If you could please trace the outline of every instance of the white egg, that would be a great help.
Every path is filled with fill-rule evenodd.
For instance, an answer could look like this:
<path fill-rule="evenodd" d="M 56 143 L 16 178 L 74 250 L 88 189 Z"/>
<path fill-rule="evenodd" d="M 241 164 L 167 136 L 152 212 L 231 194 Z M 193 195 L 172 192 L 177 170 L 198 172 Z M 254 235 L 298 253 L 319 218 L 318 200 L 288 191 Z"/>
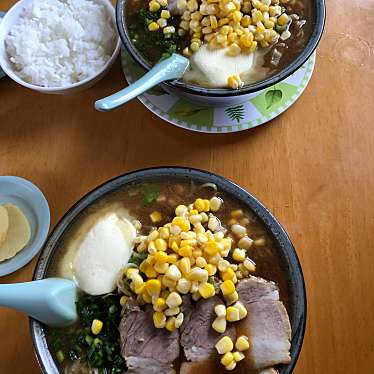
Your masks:
<path fill-rule="evenodd" d="M 128 261 L 131 255 L 136 234 L 136 230 L 130 221 L 125 218 L 120 218 L 115 214 L 110 214 L 99 219 L 91 229 L 87 232 L 76 253 L 72 266 L 74 278 L 78 286 L 85 292 L 92 295 L 98 295 L 112 292 L 116 286 L 116 280 L 120 271 Z"/>

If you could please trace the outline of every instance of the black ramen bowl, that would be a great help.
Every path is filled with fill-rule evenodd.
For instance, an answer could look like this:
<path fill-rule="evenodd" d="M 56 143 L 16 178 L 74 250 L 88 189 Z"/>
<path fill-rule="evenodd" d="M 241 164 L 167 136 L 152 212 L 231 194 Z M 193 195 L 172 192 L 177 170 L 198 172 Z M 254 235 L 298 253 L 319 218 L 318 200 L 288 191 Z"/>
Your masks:
<path fill-rule="evenodd" d="M 307 308 L 305 286 L 301 267 L 294 248 L 287 234 L 280 224 L 267 208 L 248 192 L 225 178 L 202 170 L 179 167 L 160 167 L 136 171 L 125 174 L 106 182 L 83 197 L 65 214 L 56 226 L 45 244 L 35 270 L 33 279 L 37 280 L 45 278 L 53 256 L 56 254 L 56 250 L 65 233 L 85 209 L 105 196 L 114 192 L 124 186 L 139 182 L 148 182 L 175 178 L 181 180 L 192 180 L 203 183 L 211 182 L 216 184 L 219 190 L 228 194 L 236 199 L 255 214 L 267 229 L 269 234 L 273 239 L 285 264 L 285 271 L 289 279 L 289 302 L 290 308 L 289 312 L 292 330 L 291 355 L 292 359 L 288 365 L 281 365 L 278 369 L 280 374 L 287 374 L 292 373 L 301 349 L 306 325 L 306 316 Z M 30 319 L 30 328 L 33 342 L 38 361 L 43 373 L 54 374 L 60 373 L 48 347 L 45 332 L 45 326 L 34 319 Z"/>
<path fill-rule="evenodd" d="M 195 101 L 201 101 L 201 98 L 210 99 L 216 99 L 216 102 L 204 102 L 207 104 L 226 104 L 229 98 L 235 96 L 245 95 L 260 91 L 276 84 L 285 79 L 301 67 L 305 63 L 315 50 L 321 38 L 324 29 L 326 9 L 325 8 L 325 0 L 306 0 L 311 2 L 312 8 L 311 32 L 310 36 L 301 52 L 287 65 L 282 70 L 277 73 L 257 82 L 245 85 L 241 88 L 237 89 L 222 88 L 206 88 L 184 82 L 180 80 L 175 80 L 163 83 L 163 86 L 168 90 L 186 97 Z M 135 62 L 147 71 L 152 68 L 151 64 L 142 56 L 132 43 L 126 24 L 126 2 L 131 0 L 118 0 L 116 7 L 116 18 L 118 31 L 123 44 Z"/>

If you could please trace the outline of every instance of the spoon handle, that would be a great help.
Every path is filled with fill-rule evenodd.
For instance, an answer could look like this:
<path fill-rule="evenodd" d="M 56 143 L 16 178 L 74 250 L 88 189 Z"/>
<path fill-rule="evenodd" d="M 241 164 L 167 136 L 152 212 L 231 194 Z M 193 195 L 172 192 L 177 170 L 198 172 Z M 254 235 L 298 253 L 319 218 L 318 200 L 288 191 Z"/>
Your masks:
<path fill-rule="evenodd" d="M 158 63 L 148 72 L 138 80 L 132 84 L 116 93 L 95 102 L 95 108 L 100 111 L 109 111 L 123 104 L 140 95 L 151 88 L 164 81 L 180 78 L 184 73 L 188 66 L 189 60 L 178 54 L 173 54 L 172 56 Z"/>
<path fill-rule="evenodd" d="M 21 311 L 38 320 L 49 325 L 66 325 L 75 321 L 77 318 L 75 303 L 76 299 L 76 288 L 74 282 L 64 279 L 51 278 L 49 279 L 23 283 L 9 284 L 0 284 L 0 306 L 11 308 Z"/>

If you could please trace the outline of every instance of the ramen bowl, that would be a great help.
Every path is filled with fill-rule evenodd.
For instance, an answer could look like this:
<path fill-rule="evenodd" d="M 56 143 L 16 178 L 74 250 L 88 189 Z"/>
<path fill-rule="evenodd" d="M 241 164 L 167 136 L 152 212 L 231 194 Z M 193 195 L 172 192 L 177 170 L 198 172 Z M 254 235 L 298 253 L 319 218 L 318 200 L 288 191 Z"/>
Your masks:
<path fill-rule="evenodd" d="M 54 259 L 61 255 L 61 246 L 70 231 L 85 213 L 112 196 L 119 196 L 121 190 L 141 184 L 147 184 L 155 182 L 160 184 L 163 180 L 168 187 L 175 182 L 205 186 L 215 185 L 226 196 L 233 199 L 245 209 L 251 211 L 265 229 L 275 246 L 277 253 L 282 262 L 282 270 L 287 280 L 287 307 L 290 319 L 292 331 L 291 350 L 290 348 L 291 362 L 286 365 L 282 365 L 277 368 L 281 374 L 287 374 L 291 373 L 296 363 L 302 345 L 306 321 L 306 298 L 303 275 L 295 250 L 288 236 L 280 224 L 267 208 L 248 192 L 225 178 L 202 170 L 178 167 L 160 167 L 131 172 L 106 182 L 89 193 L 81 199 L 64 215 L 51 234 L 44 247 L 36 267 L 33 280 L 45 279 L 50 274 L 50 270 L 53 265 Z M 60 373 L 48 343 L 46 326 L 30 318 L 30 329 L 36 354 L 43 373 L 54 374 Z"/>
<path fill-rule="evenodd" d="M 323 32 L 325 21 L 325 0 L 314 0 L 309 3 L 310 7 L 310 19 L 307 20 L 309 29 L 308 34 L 303 46 L 293 58 L 287 59 L 282 68 L 278 69 L 274 74 L 270 73 L 264 78 L 237 89 L 223 88 L 206 88 L 198 85 L 185 82 L 181 79 L 168 81 L 161 84 L 166 91 L 191 101 L 202 105 L 215 106 L 226 106 L 246 101 L 257 94 L 261 91 L 282 81 L 299 69 L 305 63 L 315 50 L 321 38 Z M 152 64 L 141 54 L 132 41 L 127 20 L 127 3 L 134 0 L 118 0 L 116 7 L 116 18 L 118 31 L 123 44 L 137 65 L 148 71 L 152 68 Z"/>

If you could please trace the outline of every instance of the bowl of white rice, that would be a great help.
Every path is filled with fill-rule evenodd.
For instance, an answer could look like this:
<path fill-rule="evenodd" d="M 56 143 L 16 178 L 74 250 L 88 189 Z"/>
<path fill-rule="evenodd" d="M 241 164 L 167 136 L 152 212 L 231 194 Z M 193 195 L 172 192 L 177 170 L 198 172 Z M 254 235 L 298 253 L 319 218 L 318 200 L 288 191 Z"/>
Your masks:
<path fill-rule="evenodd" d="M 0 65 L 7 75 L 22 86 L 45 93 L 57 94 L 74 92 L 91 86 L 105 75 L 117 57 L 120 49 L 120 42 L 116 29 L 114 8 L 109 0 L 20 0 L 6 14 L 0 25 Z"/>

